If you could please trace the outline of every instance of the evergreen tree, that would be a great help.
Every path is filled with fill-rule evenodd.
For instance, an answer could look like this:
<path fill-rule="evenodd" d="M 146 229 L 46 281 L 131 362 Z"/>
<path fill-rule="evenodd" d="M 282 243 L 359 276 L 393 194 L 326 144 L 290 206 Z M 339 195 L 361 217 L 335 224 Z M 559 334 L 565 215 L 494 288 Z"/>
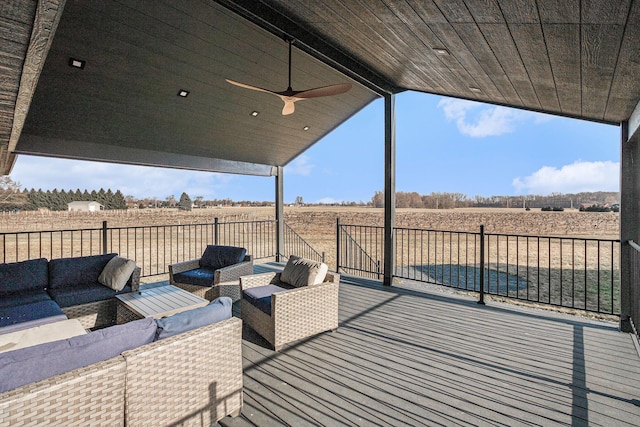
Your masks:
<path fill-rule="evenodd" d="M 186 192 L 183 192 L 180 198 L 180 200 L 178 204 L 179 209 L 190 211 L 191 211 L 192 207 L 192 201 L 191 199 Z"/>
<path fill-rule="evenodd" d="M 124 196 L 120 190 L 117 190 L 113 196 L 113 209 L 127 209 L 127 206 L 126 201 Z"/>

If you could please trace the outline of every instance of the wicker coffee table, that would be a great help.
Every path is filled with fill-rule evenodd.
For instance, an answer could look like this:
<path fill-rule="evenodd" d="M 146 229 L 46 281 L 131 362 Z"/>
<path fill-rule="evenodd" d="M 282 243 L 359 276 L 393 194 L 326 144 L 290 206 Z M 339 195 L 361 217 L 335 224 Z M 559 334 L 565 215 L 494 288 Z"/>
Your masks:
<path fill-rule="evenodd" d="M 169 285 L 140 290 L 142 292 L 134 292 L 125 294 L 117 295 L 118 302 L 117 311 L 117 323 L 121 324 L 146 317 L 161 318 L 192 309 L 202 307 L 208 304 L 208 300 L 174 286 Z"/>

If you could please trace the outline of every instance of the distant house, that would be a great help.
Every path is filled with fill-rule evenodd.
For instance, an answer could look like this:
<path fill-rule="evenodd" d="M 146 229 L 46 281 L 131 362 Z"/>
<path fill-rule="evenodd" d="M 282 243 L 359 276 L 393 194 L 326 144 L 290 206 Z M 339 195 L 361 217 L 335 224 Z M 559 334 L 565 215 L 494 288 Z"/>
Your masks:
<path fill-rule="evenodd" d="M 93 201 L 76 201 L 68 203 L 68 212 L 94 212 L 99 211 L 104 209 L 104 206 L 97 202 Z"/>

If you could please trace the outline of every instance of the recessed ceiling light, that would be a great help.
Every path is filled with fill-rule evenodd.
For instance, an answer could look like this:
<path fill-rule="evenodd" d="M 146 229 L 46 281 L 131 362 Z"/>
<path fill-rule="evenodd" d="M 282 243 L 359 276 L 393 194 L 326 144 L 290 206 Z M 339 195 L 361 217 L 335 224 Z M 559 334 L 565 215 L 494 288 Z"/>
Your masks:
<path fill-rule="evenodd" d="M 443 48 L 434 48 L 434 51 L 439 55 L 449 55 L 449 51 L 447 49 Z"/>
<path fill-rule="evenodd" d="M 252 111 L 251 114 L 251 116 L 256 117 L 260 114 L 258 111 Z"/>
<path fill-rule="evenodd" d="M 69 63 L 68 61 L 69 66 L 76 68 L 83 69 L 84 69 L 86 61 L 81 60 L 73 58 L 69 58 Z"/>
<path fill-rule="evenodd" d="M 470 90 L 473 92 L 481 92 L 481 89 L 477 87 L 469 87 L 469 91 Z"/>
<path fill-rule="evenodd" d="M 187 97 L 189 95 L 189 91 L 182 89 L 180 89 L 177 95 L 181 97 Z"/>
<path fill-rule="evenodd" d="M 303 129 L 305 131 L 307 131 L 311 128 L 308 126 L 304 126 Z"/>

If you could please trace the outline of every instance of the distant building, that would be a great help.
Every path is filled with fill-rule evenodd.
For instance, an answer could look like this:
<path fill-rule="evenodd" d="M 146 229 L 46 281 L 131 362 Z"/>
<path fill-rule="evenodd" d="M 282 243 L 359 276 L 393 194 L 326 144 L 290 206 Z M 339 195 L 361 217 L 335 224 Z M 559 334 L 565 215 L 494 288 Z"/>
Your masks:
<path fill-rule="evenodd" d="M 76 201 L 68 203 L 68 212 L 94 212 L 99 211 L 104 209 L 104 206 L 97 202 L 93 201 Z"/>

